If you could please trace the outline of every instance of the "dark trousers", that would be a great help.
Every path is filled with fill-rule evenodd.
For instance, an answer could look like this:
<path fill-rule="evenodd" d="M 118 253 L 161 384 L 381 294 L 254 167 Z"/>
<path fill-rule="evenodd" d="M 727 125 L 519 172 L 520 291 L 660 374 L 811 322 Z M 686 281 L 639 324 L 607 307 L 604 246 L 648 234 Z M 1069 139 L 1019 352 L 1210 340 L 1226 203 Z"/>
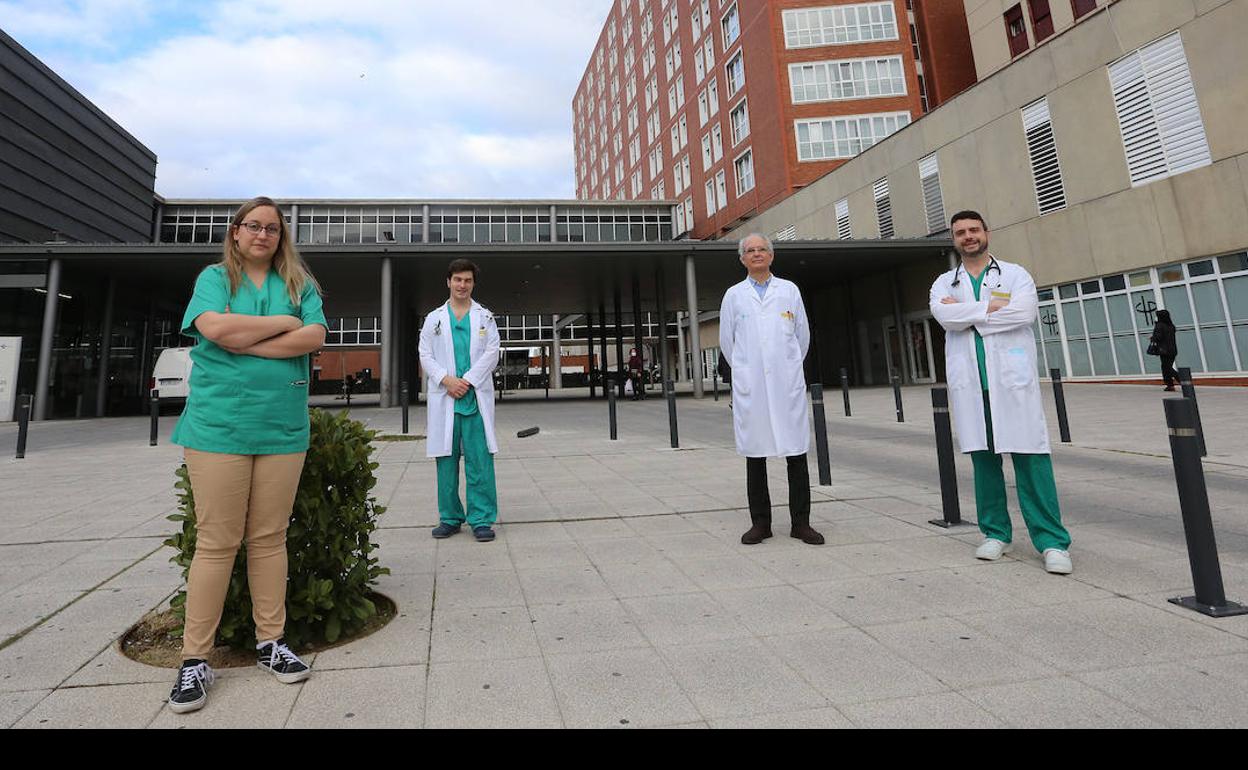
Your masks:
<path fill-rule="evenodd" d="M 1174 356 L 1160 356 L 1162 372 L 1166 387 L 1172 387 L 1179 379 L 1178 374 L 1173 365 L 1176 357 Z"/>
<path fill-rule="evenodd" d="M 789 490 L 789 503 L 791 518 L 794 523 L 809 524 L 811 499 L 810 495 L 809 472 L 806 454 L 786 458 Z M 771 502 L 766 465 L 766 458 L 747 458 L 747 492 L 752 521 L 771 521 Z"/>

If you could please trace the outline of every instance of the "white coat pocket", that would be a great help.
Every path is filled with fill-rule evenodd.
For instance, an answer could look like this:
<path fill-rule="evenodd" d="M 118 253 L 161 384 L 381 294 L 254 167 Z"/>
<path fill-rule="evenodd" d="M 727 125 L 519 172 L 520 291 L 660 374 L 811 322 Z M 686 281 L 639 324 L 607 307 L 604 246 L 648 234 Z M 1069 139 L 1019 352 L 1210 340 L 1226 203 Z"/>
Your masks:
<path fill-rule="evenodd" d="M 1030 387 L 1034 380 L 1036 375 L 1034 364 L 1026 348 L 1020 347 L 1009 347 L 997 355 L 998 368 L 1001 383 L 1008 389 L 1024 389 Z"/>

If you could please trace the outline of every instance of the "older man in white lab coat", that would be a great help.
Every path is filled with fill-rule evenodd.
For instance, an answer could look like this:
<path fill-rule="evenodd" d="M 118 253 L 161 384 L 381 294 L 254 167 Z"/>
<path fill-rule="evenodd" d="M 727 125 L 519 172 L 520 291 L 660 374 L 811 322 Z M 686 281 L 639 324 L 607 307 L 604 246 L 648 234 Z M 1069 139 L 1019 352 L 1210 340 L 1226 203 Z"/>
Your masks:
<path fill-rule="evenodd" d="M 1037 353 L 1033 329 L 1037 316 L 1037 293 L 1033 279 L 1022 266 L 998 260 L 988 252 L 988 229 L 979 213 L 965 210 L 952 216 L 951 231 L 960 264 L 935 280 L 930 293 L 930 311 L 946 331 L 946 374 L 953 417 L 961 450 L 972 455 L 978 522 L 985 539 L 976 552 L 977 559 L 993 561 L 1011 549 L 1012 534 L 1001 454 L 1011 454 L 1022 513 L 1035 548 L 1042 553 L 1047 572 L 1069 575 L 1073 568 L 1069 553 L 1070 536 L 1062 524 L 1037 371 Z"/>
<path fill-rule="evenodd" d="M 726 292 L 720 310 L 720 349 L 731 367 L 734 431 L 738 453 L 747 458 L 747 488 L 752 526 L 741 538 L 742 543 L 755 546 L 771 536 L 771 505 L 766 466 L 767 457 L 786 457 L 788 475 L 791 536 L 811 545 L 823 545 L 824 537 L 810 526 L 810 494 L 807 458 L 810 436 L 803 362 L 810 344 L 810 333 L 802 297 L 795 284 L 770 274 L 774 255 L 772 241 L 760 234 L 749 235 L 739 243 L 739 255 L 749 277 Z"/>

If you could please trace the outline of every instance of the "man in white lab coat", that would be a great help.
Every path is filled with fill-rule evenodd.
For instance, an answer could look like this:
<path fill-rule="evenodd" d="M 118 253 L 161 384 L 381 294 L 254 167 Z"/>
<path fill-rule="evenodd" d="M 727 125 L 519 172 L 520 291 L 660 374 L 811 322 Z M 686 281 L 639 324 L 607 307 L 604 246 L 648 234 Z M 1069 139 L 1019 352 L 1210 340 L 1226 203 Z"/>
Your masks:
<path fill-rule="evenodd" d="M 998 260 L 988 252 L 988 229 L 980 213 L 965 210 L 952 216 L 951 233 L 960 264 L 935 280 L 930 293 L 930 311 L 946 331 L 946 375 L 952 414 L 961 450 L 972 455 L 978 522 L 985 539 L 976 552 L 977 559 L 993 561 L 1012 548 L 1012 528 L 1008 509 L 1001 454 L 1011 454 L 1022 513 L 1035 548 L 1042 553 L 1047 572 L 1069 575 L 1074 569 L 1069 554 L 1070 536 L 1062 523 L 1037 372 L 1037 351 L 1033 329 L 1037 316 L 1037 293 L 1033 279 L 1022 266 Z"/>
<path fill-rule="evenodd" d="M 803 364 L 811 339 L 803 300 L 796 284 L 770 274 L 774 255 L 772 241 L 760 234 L 751 234 L 739 243 L 739 256 L 750 275 L 726 292 L 720 310 L 720 348 L 731 368 L 734 432 L 738 453 L 747 458 L 747 488 L 752 526 L 742 537 L 742 543 L 755 546 L 771 536 L 771 506 L 766 467 L 767 457 L 786 457 L 788 475 L 791 536 L 811 545 L 823 545 L 824 537 L 810 526 L 810 494 L 807 458 L 810 435 Z"/>
<path fill-rule="evenodd" d="M 478 542 L 492 542 L 498 511 L 493 456 L 498 450 L 494 429 L 494 398 L 493 371 L 497 367 L 500 341 L 494 316 L 471 298 L 479 270 L 470 260 L 456 259 L 448 267 L 447 284 L 451 294 L 448 302 L 429 313 L 421 330 L 419 348 L 421 367 L 427 379 L 427 455 L 437 461 L 439 524 L 431 534 L 440 540 L 458 533 L 466 520 Z M 464 457 L 467 509 L 459 496 L 459 456 Z"/>

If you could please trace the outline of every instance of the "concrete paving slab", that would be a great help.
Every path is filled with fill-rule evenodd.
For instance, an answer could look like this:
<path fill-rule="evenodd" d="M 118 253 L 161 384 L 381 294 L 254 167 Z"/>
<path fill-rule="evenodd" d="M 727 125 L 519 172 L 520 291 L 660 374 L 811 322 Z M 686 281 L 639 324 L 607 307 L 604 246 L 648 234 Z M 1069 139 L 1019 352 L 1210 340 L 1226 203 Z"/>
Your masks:
<path fill-rule="evenodd" d="M 631 537 L 588 540 L 583 541 L 579 545 L 585 556 L 595 565 L 602 566 L 621 564 L 630 564 L 634 565 L 666 563 L 669 559 L 647 540 L 636 536 Z"/>
<path fill-rule="evenodd" d="M 830 702 L 791 668 L 778 660 L 774 652 L 759 642 L 751 640 L 732 640 L 701 644 L 662 647 L 658 650 L 684 691 L 707 719 L 738 717 L 771 712 L 788 712 L 827 707 Z"/>
<path fill-rule="evenodd" d="M 936 615 L 917 596 L 895 590 L 896 580 L 887 576 L 828 581 L 797 586 L 799 590 L 852 625 L 859 627 L 927 618 Z"/>
<path fill-rule="evenodd" d="M 661 657 L 652 649 L 642 648 L 567 655 L 552 655 L 547 660 L 551 680 L 566 727 L 572 728 L 645 727 L 691 723 L 702 716 L 682 691 Z"/>
<path fill-rule="evenodd" d="M 1163 725 L 1114 698 L 1071 678 L 1054 678 L 965 690 L 960 694 L 1013 728 L 1039 729 L 1100 728 L 1118 729 L 1129 728 L 1155 728 Z"/>
<path fill-rule="evenodd" d="M 563 723 L 543 660 L 539 658 L 508 661 L 487 666 L 470 662 L 433 664 L 430 670 L 427 688 L 426 727 L 434 729 L 521 729 L 562 727 Z"/>
<path fill-rule="evenodd" d="M 769 712 L 748 716 L 714 719 L 709 722 L 713 729 L 805 729 L 809 730 L 840 729 L 850 729 L 855 726 L 841 711 L 834 707 L 827 707 L 793 712 Z"/>
<path fill-rule="evenodd" d="M 573 602 L 556 605 L 542 605 L 529 608 L 534 630 L 543 651 L 546 655 L 579 653 L 650 646 L 619 600 L 590 602 Z"/>
<path fill-rule="evenodd" d="M 840 708 L 855 726 L 870 729 L 992 729 L 1005 727 L 1005 723 L 957 693 L 939 694 L 841 705 Z"/>
<path fill-rule="evenodd" d="M 523 605 L 524 599 L 519 579 L 514 570 L 440 573 L 436 577 L 437 607 L 463 608 L 502 607 Z M 503 544 L 496 544 L 501 549 Z"/>
<path fill-rule="evenodd" d="M 887 647 L 860 630 L 851 628 L 835 631 L 771 637 L 765 640 L 765 644 L 833 704 L 837 705 L 859 701 L 895 698 L 934 693 L 947 692 L 950 688 L 891 651 Z"/>
<path fill-rule="evenodd" d="M 285 725 L 301 689 L 307 682 L 291 685 L 282 684 L 266 673 L 254 668 L 243 670 L 224 670 L 214 686 L 209 690 L 208 702 L 203 709 L 187 714 L 176 714 L 163 707 L 148 726 L 157 729 L 279 729 Z M 163 696 L 168 697 L 169 688 L 165 688 Z"/>
<path fill-rule="evenodd" d="M 128 729 L 145 728 L 165 707 L 172 681 L 168 684 L 135 684 L 89 687 L 66 687 L 49 694 L 13 726 L 18 729 L 76 729 L 89 728 Z"/>
<path fill-rule="evenodd" d="M 665 561 L 660 562 L 633 564 L 605 564 L 597 565 L 601 576 L 618 598 L 643 597 L 690 593 L 699 590 L 697 585 L 672 563 Z"/>
<path fill-rule="evenodd" d="M 524 605 L 519 606 L 461 609 L 439 609 L 434 613 L 431 649 L 431 658 L 434 664 L 461 661 L 500 661 L 518 658 L 537 657 L 541 653 L 528 611 Z"/>
<path fill-rule="evenodd" d="M 65 687 L 92 687 L 104 685 L 163 683 L 171 687 L 177 674 L 175 670 L 146 665 L 127 658 L 120 650 L 118 644 L 113 644 L 73 674 L 65 683 Z"/>
<path fill-rule="evenodd" d="M 706 594 L 698 593 L 623 599 L 623 604 L 639 629 L 651 643 L 658 647 L 733 639 L 745 639 L 753 635 L 732 613 Z"/>
<path fill-rule="evenodd" d="M 49 690 L 6 693 L 0 693 L 0 729 L 6 729 L 10 727 L 34 708 L 53 691 Z"/>
<path fill-rule="evenodd" d="M 912 663 L 952 689 L 957 690 L 1002 683 L 1055 677 L 1060 673 L 1051 667 L 1007 647 L 965 624 L 949 617 L 904 623 L 873 626 L 865 632 L 898 655 Z"/>
<path fill-rule="evenodd" d="M 1138 710 L 1160 723 L 1173 727 L 1204 729 L 1239 727 L 1248 711 L 1248 655 L 1188 659 L 1183 662 L 1134 667 L 1082 674 L 1077 677 L 1085 683 L 1121 701 L 1130 703 Z"/>
<path fill-rule="evenodd" d="M 555 604 L 567 602 L 603 600 L 614 598 L 615 594 L 599 575 L 597 569 L 591 565 L 541 569 L 517 570 L 527 603 L 530 607 L 546 604 Z"/>
<path fill-rule="evenodd" d="M 681 570 L 702 589 L 707 591 L 781 585 L 782 579 L 746 556 L 731 555 L 711 558 L 686 558 L 677 560 Z"/>
<path fill-rule="evenodd" d="M 423 727 L 424 718 L 425 686 L 427 675 L 425 666 L 404 666 L 372 669 L 358 669 L 347 671 L 319 671 L 303 685 L 285 726 L 296 729 L 406 729 Z"/>
<path fill-rule="evenodd" d="M 820 605 L 792 585 L 778 585 L 755 588 L 716 590 L 710 592 L 711 597 L 731 612 L 738 621 L 757 636 L 797 634 L 816 631 L 844 628 L 848 625 L 846 621 Z"/>

